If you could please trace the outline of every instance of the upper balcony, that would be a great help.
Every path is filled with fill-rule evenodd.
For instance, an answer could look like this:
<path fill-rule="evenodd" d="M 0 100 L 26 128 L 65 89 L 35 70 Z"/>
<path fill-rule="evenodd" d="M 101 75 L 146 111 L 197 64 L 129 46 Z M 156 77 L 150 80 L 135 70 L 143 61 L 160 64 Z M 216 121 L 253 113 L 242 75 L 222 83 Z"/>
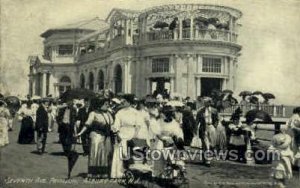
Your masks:
<path fill-rule="evenodd" d="M 92 50 L 91 53 L 80 54 L 79 60 L 93 59 L 97 57 L 103 56 L 107 53 L 126 46 L 134 46 L 161 43 L 173 41 L 175 42 L 186 41 L 210 41 L 214 42 L 216 41 L 237 44 L 238 30 L 239 25 L 237 21 L 242 15 L 240 11 L 229 7 L 195 4 L 181 4 L 179 5 L 167 5 L 151 8 L 140 12 L 121 9 L 113 9 L 106 20 L 111 25 L 106 30 L 94 33 L 87 37 L 83 41 L 87 47 L 86 51 L 88 51 L 88 46 L 91 44 L 96 49 L 100 48 L 99 47 L 100 42 L 101 50 Z"/>
<path fill-rule="evenodd" d="M 140 22 L 140 44 L 154 43 L 158 42 L 174 40 L 176 41 L 187 40 L 191 40 L 220 41 L 233 43 L 237 43 L 237 36 L 239 24 L 237 24 L 237 20 L 241 17 L 241 12 L 235 9 L 229 7 L 195 4 L 181 4 L 179 5 L 168 5 L 151 8 L 140 14 L 139 18 Z"/>
<path fill-rule="evenodd" d="M 194 29 L 192 30 L 188 28 L 182 30 L 181 36 L 178 30 L 173 31 L 169 30 L 151 31 L 148 32 L 144 34 L 141 34 L 141 39 L 140 44 L 146 44 L 159 42 L 168 41 L 172 41 L 188 40 L 192 41 L 192 40 L 196 41 L 200 40 L 209 41 L 221 41 L 226 42 L 237 43 L 237 34 L 233 33 L 229 31 L 217 29 Z"/>

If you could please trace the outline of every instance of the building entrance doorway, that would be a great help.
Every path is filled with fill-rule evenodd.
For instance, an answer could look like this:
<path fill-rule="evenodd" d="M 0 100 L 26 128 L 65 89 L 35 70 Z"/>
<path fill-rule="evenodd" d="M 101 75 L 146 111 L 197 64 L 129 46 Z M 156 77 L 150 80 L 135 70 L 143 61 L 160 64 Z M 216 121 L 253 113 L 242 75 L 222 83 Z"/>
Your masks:
<path fill-rule="evenodd" d="M 201 96 L 210 96 L 213 90 L 222 90 L 222 79 L 218 78 L 201 78 Z"/>
<path fill-rule="evenodd" d="M 155 77 L 157 78 L 153 78 L 149 79 L 151 80 L 151 91 L 154 96 L 157 96 L 155 95 L 160 94 L 164 96 L 167 95 L 169 95 L 171 87 L 170 89 L 170 78 L 160 77 Z"/>

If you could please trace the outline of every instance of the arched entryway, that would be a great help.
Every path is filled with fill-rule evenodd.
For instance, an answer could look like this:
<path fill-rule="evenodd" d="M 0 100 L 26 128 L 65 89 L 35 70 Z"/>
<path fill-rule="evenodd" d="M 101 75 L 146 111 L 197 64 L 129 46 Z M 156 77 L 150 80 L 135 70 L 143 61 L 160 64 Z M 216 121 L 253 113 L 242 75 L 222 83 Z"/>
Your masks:
<path fill-rule="evenodd" d="M 90 90 L 94 90 L 94 75 L 91 71 L 89 74 L 89 88 Z"/>
<path fill-rule="evenodd" d="M 85 88 L 85 78 L 84 74 L 81 74 L 80 77 L 80 88 L 83 88 L 81 89 Z"/>
<path fill-rule="evenodd" d="M 118 64 L 118 66 L 117 64 L 114 70 L 114 74 L 115 88 L 115 93 L 118 93 L 122 92 L 122 69 L 121 65 Z"/>
<path fill-rule="evenodd" d="M 70 77 L 66 76 L 62 76 L 64 77 L 61 77 L 60 81 L 58 85 L 59 85 L 59 94 L 61 94 L 70 89 L 71 89 L 71 81 Z"/>
<path fill-rule="evenodd" d="M 98 75 L 98 86 L 99 90 L 103 90 L 104 88 L 104 74 L 102 70 L 99 70 Z"/>

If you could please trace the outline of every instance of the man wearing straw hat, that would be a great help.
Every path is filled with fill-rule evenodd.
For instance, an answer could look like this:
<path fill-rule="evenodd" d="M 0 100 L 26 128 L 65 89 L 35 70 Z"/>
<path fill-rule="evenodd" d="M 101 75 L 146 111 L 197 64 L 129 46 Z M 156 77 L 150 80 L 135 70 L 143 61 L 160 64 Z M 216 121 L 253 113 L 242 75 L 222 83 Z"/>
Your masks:
<path fill-rule="evenodd" d="M 212 99 L 208 97 L 204 97 L 203 99 L 204 107 L 199 110 L 196 117 L 196 122 L 197 130 L 195 131 L 199 131 L 199 137 L 201 138 L 203 145 L 203 151 L 205 152 L 211 150 L 215 147 L 216 143 L 216 130 L 215 128 L 218 122 L 218 113 L 216 109 L 211 107 Z M 202 156 L 204 163 L 206 166 L 210 166 L 210 157 L 207 156 L 203 154 Z"/>

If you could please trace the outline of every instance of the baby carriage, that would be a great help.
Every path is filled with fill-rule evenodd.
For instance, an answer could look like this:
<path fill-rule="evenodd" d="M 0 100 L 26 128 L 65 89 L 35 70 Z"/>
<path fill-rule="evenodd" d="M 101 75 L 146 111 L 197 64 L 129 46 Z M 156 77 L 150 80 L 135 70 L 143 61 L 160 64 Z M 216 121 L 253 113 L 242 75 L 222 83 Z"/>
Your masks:
<path fill-rule="evenodd" d="M 130 151 L 130 159 L 126 162 L 125 169 L 126 169 L 120 183 L 126 186 L 135 186 L 140 185 L 150 187 L 149 185 L 157 184 L 163 187 L 188 187 L 188 180 L 186 177 L 186 173 L 184 161 L 181 156 L 174 152 L 175 154 L 171 156 L 166 158 L 164 164 L 164 168 L 161 174 L 153 178 L 153 161 L 150 160 L 150 156 L 149 147 L 145 140 L 137 139 L 132 140 L 128 141 L 128 147 Z M 165 144 L 163 152 L 171 152 L 177 150 L 177 146 L 169 144 Z M 138 154 L 138 160 L 136 159 Z"/>
<path fill-rule="evenodd" d="M 158 178 L 156 178 L 157 183 L 164 187 L 189 187 L 189 182 L 186 176 L 185 159 L 184 153 L 179 151 L 184 151 L 184 143 L 182 139 L 178 139 L 175 137 L 169 138 L 171 137 L 165 139 L 171 141 L 164 141 L 164 148 L 162 152 L 166 153 L 163 155 L 168 157 L 164 159 L 165 161 L 165 166 L 163 171 Z"/>
<path fill-rule="evenodd" d="M 151 180 L 152 176 L 152 171 L 151 164 L 146 160 L 147 152 L 149 148 L 148 144 L 147 144 L 146 140 L 134 138 L 135 139 L 132 139 L 127 142 L 127 146 L 129 150 L 129 153 L 128 153 L 130 157 L 126 160 L 124 162 L 124 167 L 125 169 L 123 177 L 119 180 L 119 184 L 123 185 L 127 187 L 140 185 L 144 185 L 145 181 L 148 185 L 145 187 L 149 187 L 149 180 Z"/>

